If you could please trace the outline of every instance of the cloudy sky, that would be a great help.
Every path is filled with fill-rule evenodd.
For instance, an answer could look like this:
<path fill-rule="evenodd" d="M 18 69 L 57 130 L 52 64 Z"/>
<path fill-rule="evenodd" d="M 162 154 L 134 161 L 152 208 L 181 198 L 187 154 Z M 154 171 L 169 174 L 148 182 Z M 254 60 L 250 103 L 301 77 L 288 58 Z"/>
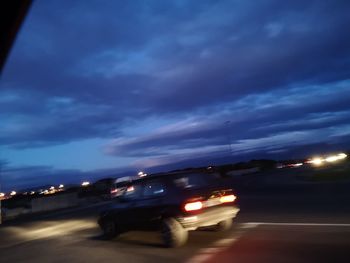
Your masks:
<path fill-rule="evenodd" d="M 0 157 L 2 184 L 5 189 L 52 182 L 78 181 L 106 173 L 119 173 L 125 171 L 152 170 L 151 167 L 165 167 L 174 163 L 192 164 L 210 162 L 226 157 L 238 160 L 250 157 L 282 156 L 293 157 L 314 151 L 326 151 L 350 147 L 350 35 L 348 31 L 350 21 L 348 1 L 270 1 L 248 1 L 230 0 L 226 1 L 188 0 L 79 1 L 37 0 L 32 6 L 14 45 L 2 75 L 0 94 Z"/>

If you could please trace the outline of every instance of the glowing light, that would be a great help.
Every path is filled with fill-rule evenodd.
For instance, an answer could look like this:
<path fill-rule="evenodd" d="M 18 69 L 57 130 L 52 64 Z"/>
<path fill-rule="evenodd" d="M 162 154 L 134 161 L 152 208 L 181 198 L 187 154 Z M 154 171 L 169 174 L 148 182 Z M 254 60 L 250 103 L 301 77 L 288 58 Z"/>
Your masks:
<path fill-rule="evenodd" d="M 344 159 L 348 156 L 344 153 L 341 153 L 337 155 L 339 158 L 340 159 Z"/>
<path fill-rule="evenodd" d="M 314 158 L 307 161 L 306 163 L 310 163 L 316 165 L 323 165 L 324 163 L 325 162 L 330 163 L 335 162 L 339 160 L 345 159 L 348 156 L 344 153 L 340 153 L 335 155 L 330 155 L 323 158 L 317 157 Z"/>
<path fill-rule="evenodd" d="M 65 187 L 63 186 L 65 185 L 61 184 L 59 185 L 59 189 L 61 189 Z"/>
<path fill-rule="evenodd" d="M 220 202 L 223 203 L 234 202 L 236 200 L 236 196 L 234 195 L 225 195 L 227 196 L 223 196 L 220 198 Z"/>
<path fill-rule="evenodd" d="M 197 202 L 193 202 L 185 204 L 184 209 L 187 211 L 193 211 L 202 209 L 203 205 L 202 202 L 198 201 Z"/>
<path fill-rule="evenodd" d="M 330 156 L 324 159 L 326 160 L 324 161 L 329 162 L 334 162 L 340 159 L 339 158 L 338 156 Z"/>
<path fill-rule="evenodd" d="M 30 194 L 31 195 L 35 194 L 35 191 L 31 191 Z"/>
<path fill-rule="evenodd" d="M 322 165 L 324 161 L 324 159 L 320 158 L 316 157 L 318 158 L 312 158 L 314 159 L 310 160 L 310 164 L 311 163 L 315 165 Z"/>
<path fill-rule="evenodd" d="M 80 185 L 85 186 L 87 186 L 91 184 L 89 183 L 91 182 L 85 181 Z"/>
<path fill-rule="evenodd" d="M 148 175 L 147 174 L 141 171 L 138 173 L 139 178 L 140 177 L 144 177 Z"/>
<path fill-rule="evenodd" d="M 113 189 L 109 192 L 112 194 L 114 194 L 118 192 L 118 191 L 117 187 L 116 189 Z"/>
<path fill-rule="evenodd" d="M 11 196 L 15 196 L 17 194 L 16 191 L 11 191 L 10 194 Z"/>
<path fill-rule="evenodd" d="M 134 191 L 134 187 L 132 186 L 130 186 L 127 188 L 127 192 L 129 192 Z"/>
<path fill-rule="evenodd" d="M 4 193 L 0 193 L 0 198 L 5 197 L 5 194 Z"/>
<path fill-rule="evenodd" d="M 56 187 L 52 186 L 48 189 L 53 190 L 55 190 L 55 188 Z"/>

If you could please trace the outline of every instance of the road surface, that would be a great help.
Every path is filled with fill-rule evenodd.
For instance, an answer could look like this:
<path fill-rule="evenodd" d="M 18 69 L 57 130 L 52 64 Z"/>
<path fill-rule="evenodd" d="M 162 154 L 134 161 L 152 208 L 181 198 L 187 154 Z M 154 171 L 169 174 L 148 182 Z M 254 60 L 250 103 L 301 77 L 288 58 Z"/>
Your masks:
<path fill-rule="evenodd" d="M 195 231 L 190 233 L 189 240 L 184 247 L 173 249 L 163 248 L 158 233 L 148 232 L 131 232 L 124 234 L 119 238 L 111 241 L 106 241 L 101 238 L 99 229 L 96 224 L 97 208 L 93 207 L 88 209 L 57 214 L 37 220 L 17 221 L 0 227 L 0 262 L 125 262 L 129 263 L 138 262 L 270 262 L 350 262 L 350 210 L 349 205 L 350 195 L 343 192 L 319 192 L 321 193 L 275 194 L 261 193 L 257 195 L 252 194 L 241 197 L 241 212 L 234 226 L 230 231 L 223 233 L 208 231 Z"/>

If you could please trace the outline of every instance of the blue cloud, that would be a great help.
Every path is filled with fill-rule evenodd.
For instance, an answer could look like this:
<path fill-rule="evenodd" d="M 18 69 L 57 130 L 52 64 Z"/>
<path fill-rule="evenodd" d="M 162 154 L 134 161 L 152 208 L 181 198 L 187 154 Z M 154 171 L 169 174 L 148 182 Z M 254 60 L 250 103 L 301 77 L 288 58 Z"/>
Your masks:
<path fill-rule="evenodd" d="M 249 150 L 260 154 L 264 151 L 283 151 L 298 136 L 303 143 L 323 144 L 347 137 L 350 94 L 350 37 L 347 31 L 350 20 L 347 1 L 253 1 L 164 1 L 160 0 L 142 1 L 82 1 L 66 2 L 52 0 L 35 2 L 18 37 L 2 77 L 0 95 L 0 144 L 5 148 L 4 155 L 10 155 L 6 159 L 17 164 L 23 150 L 30 151 L 39 148 L 48 155 L 63 144 L 76 154 L 78 147 L 70 149 L 67 145 L 89 140 L 100 140 L 100 144 L 91 144 L 91 151 L 101 157 L 94 168 L 107 166 L 104 158 L 116 158 L 115 167 L 121 167 L 141 163 L 166 163 L 171 160 L 189 158 L 194 154 L 201 156 L 227 154 L 228 136 L 239 154 Z M 58 161 L 49 165 L 55 168 L 62 168 L 62 162 Z M 38 166 L 40 157 L 32 161 Z M 345 137 L 340 136 L 340 129 Z"/>

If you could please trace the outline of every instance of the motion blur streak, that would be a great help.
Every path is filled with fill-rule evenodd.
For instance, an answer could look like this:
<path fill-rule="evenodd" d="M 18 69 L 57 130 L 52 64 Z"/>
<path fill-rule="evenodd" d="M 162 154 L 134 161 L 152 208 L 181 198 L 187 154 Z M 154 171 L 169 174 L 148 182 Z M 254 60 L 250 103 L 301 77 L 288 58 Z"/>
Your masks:
<path fill-rule="evenodd" d="M 37 228 L 39 229 L 31 230 L 24 226 L 22 227 L 10 227 L 6 228 L 8 236 L 12 235 L 22 239 L 23 240 L 28 241 L 50 237 L 63 236 L 74 233 L 79 231 L 96 227 L 95 223 L 88 220 L 70 220 L 66 222 L 58 221 L 53 221 L 49 223 L 47 221 L 45 224 L 41 223 Z"/>

